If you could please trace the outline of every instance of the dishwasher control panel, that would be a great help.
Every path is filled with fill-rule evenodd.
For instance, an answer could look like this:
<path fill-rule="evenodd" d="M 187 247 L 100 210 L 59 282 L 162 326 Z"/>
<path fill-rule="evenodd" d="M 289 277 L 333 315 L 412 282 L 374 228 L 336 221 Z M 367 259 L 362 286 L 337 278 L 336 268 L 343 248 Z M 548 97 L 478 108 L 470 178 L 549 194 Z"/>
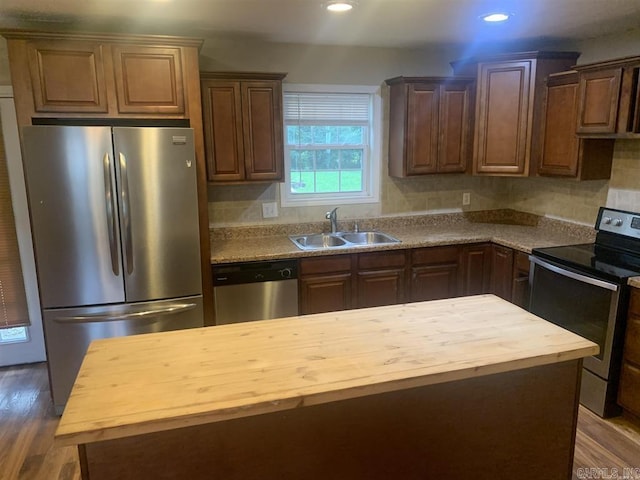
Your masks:
<path fill-rule="evenodd" d="M 264 282 L 294 279 L 298 278 L 297 261 L 293 260 L 277 260 L 275 261 L 268 261 L 213 265 L 212 270 L 214 287 L 217 286 Z"/>

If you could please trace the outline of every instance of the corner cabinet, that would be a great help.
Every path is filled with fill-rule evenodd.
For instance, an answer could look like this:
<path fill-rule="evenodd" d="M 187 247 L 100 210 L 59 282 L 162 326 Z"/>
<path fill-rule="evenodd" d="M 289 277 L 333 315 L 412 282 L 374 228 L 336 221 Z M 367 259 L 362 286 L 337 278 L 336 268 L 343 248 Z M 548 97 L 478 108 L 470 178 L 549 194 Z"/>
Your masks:
<path fill-rule="evenodd" d="M 537 173 L 542 176 L 552 176 L 573 178 L 581 180 L 609 179 L 611 174 L 614 146 L 615 139 L 590 139 L 577 137 L 575 128 L 579 105 L 578 84 L 578 71 L 568 71 L 549 75 L 547 79 L 547 90 L 543 134 L 543 152 Z"/>
<path fill-rule="evenodd" d="M 640 138 L 640 85 L 639 81 L 640 57 L 636 56 L 585 65 L 581 65 L 574 67 L 579 73 L 579 112 L 576 124 L 576 133 L 581 136 L 589 136 L 619 138 Z"/>
<path fill-rule="evenodd" d="M 283 180 L 284 163 L 282 92 L 282 80 L 286 74 L 272 74 L 225 72 L 200 72 L 204 121 L 205 147 L 207 166 L 207 175 L 209 182 L 249 182 L 253 181 L 274 182 Z"/>
<path fill-rule="evenodd" d="M 455 74 L 477 76 L 473 161 L 473 174 L 480 175 L 528 176 L 533 165 L 537 165 L 541 152 L 541 131 L 544 97 L 544 80 L 548 74 L 569 69 L 574 64 L 579 54 L 575 52 L 527 52 L 523 53 L 496 55 L 452 62 Z"/>
<path fill-rule="evenodd" d="M 389 140 L 389 172 L 392 177 L 402 177 L 438 173 L 462 173 L 466 171 L 468 157 L 470 150 L 470 98 L 474 78 L 434 77 L 397 77 L 385 81 L 390 87 Z"/>

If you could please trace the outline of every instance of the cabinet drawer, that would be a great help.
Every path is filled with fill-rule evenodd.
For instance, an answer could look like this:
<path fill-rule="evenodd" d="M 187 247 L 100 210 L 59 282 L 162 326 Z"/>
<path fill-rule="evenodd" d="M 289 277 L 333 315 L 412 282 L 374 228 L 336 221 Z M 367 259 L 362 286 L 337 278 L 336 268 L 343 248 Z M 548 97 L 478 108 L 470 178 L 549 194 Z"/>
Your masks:
<path fill-rule="evenodd" d="M 618 396 L 618 403 L 625 409 L 637 415 L 640 415 L 640 369 L 627 362 L 623 362 L 621 374 L 620 386 Z"/>
<path fill-rule="evenodd" d="M 446 246 L 442 247 L 432 247 L 416 249 L 412 250 L 412 265 L 427 264 L 433 264 L 457 262 L 459 261 L 460 249 L 458 246 Z"/>
<path fill-rule="evenodd" d="M 305 258 L 300 261 L 300 275 L 306 275 L 351 271 L 351 255 L 340 255 L 338 256 L 327 256 L 311 258 Z"/>
<path fill-rule="evenodd" d="M 404 249 L 399 251 L 367 253 L 358 255 L 358 268 L 361 269 L 389 268 L 396 267 L 403 267 L 406 262 L 406 254 Z"/>
<path fill-rule="evenodd" d="M 626 330 L 624 348 L 624 357 L 625 361 L 629 361 L 635 363 L 640 367 L 640 316 L 630 315 L 628 319 Z"/>

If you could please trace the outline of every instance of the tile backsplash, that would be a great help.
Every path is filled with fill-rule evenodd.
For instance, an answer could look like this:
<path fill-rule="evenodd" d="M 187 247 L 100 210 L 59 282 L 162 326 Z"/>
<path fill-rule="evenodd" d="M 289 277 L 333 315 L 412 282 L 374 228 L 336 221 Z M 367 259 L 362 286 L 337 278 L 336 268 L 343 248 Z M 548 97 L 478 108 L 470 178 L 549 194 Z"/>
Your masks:
<path fill-rule="evenodd" d="M 612 177 L 608 180 L 578 182 L 569 180 L 550 178 L 529 178 L 483 177 L 467 175 L 436 175 L 403 179 L 389 178 L 383 166 L 380 204 L 345 205 L 341 207 L 339 218 L 365 218 L 414 214 L 488 210 L 506 208 L 586 224 L 593 224 L 600 206 L 604 205 L 625 210 L 640 211 L 640 140 L 617 140 L 615 146 Z M 209 186 L 209 213 L 211 226 L 313 222 L 321 221 L 329 207 L 306 207 L 284 208 L 279 205 L 279 184 Z M 280 216 L 270 219 L 262 219 L 262 202 L 278 202 Z M 462 207 L 462 195 L 465 191 L 471 193 L 471 205 Z"/>

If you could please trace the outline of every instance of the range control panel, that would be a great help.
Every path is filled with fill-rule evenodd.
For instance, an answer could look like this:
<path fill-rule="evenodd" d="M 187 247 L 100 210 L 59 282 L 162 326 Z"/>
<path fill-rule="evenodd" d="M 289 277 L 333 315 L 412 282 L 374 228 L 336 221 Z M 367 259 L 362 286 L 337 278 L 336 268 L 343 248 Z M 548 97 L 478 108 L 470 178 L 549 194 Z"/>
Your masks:
<path fill-rule="evenodd" d="M 609 232 L 634 238 L 640 238 L 640 213 L 637 213 L 601 207 L 596 225 L 597 230 Z"/>

